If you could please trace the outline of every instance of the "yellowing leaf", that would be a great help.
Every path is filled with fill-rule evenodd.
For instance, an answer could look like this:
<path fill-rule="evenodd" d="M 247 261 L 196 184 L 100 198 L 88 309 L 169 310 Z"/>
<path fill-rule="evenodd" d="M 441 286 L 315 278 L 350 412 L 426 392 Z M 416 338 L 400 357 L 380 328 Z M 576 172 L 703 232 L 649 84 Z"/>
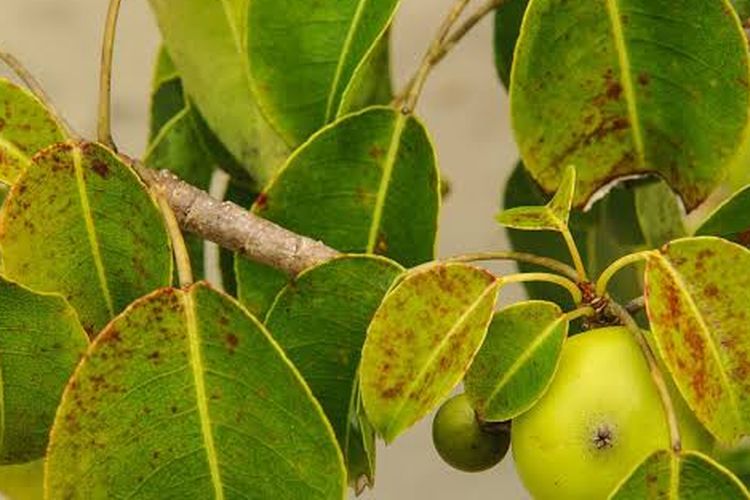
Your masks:
<path fill-rule="evenodd" d="M 609 498 L 616 500 L 640 500 L 701 499 L 744 500 L 750 496 L 744 485 L 726 469 L 704 454 L 692 451 L 682 452 L 678 454 L 665 450 L 660 450 L 647 457 L 616 489 Z"/>
<path fill-rule="evenodd" d="M 407 275 L 386 297 L 371 322 L 363 350 L 360 370 L 362 398 L 365 410 L 376 431 L 389 443 L 401 433 L 423 417 L 445 398 L 464 375 L 484 339 L 498 293 L 499 281 L 488 272 L 465 264 L 441 263 L 420 268 Z"/>
<path fill-rule="evenodd" d="M 61 143 L 45 150 L 38 156 L 12 188 L 0 217 L 0 245 L 3 251 L 4 271 L 8 277 L 35 290 L 62 294 L 77 311 L 85 330 L 93 336 L 115 315 L 137 298 L 171 282 L 172 256 L 161 214 L 146 188 L 133 171 L 102 145 L 89 143 Z"/>
<path fill-rule="evenodd" d="M 0 77 L 0 183 L 13 184 L 18 177 L 26 168 L 30 164 L 32 156 L 46 147 L 65 140 L 65 136 L 59 124 L 40 101 L 28 91 Z"/>
<path fill-rule="evenodd" d="M 725 177 L 740 146 L 746 141 L 750 103 L 750 68 L 745 34 L 728 0 L 599 0 L 593 1 L 537 0 L 529 3 L 516 48 L 511 81 L 511 111 L 514 130 L 524 164 L 548 193 L 556 188 L 564 167 L 572 163 L 578 167 L 578 185 L 574 205 L 581 206 L 612 179 L 650 172 L 658 173 L 682 198 L 689 211 L 699 205 Z"/>
<path fill-rule="evenodd" d="M 526 230 L 544 230 L 561 231 L 568 225 L 573 197 L 575 192 L 576 172 L 574 167 L 570 166 L 566 170 L 564 176 L 554 197 L 544 206 L 516 207 L 505 210 L 496 218 L 501 225 L 511 228 Z"/>
<path fill-rule="evenodd" d="M 495 314 L 484 342 L 465 378 L 465 390 L 479 416 L 485 421 L 496 422 L 510 420 L 531 407 L 544 393 L 549 386 L 557 368 L 563 344 L 568 332 L 569 322 L 555 303 L 540 301 L 529 301 L 519 303 L 506 308 Z"/>
<path fill-rule="evenodd" d="M 51 436 L 46 466 L 46 490 L 50 500 L 124 497 L 225 499 L 239 497 L 285 499 L 343 499 L 346 487 L 345 471 L 332 429 L 301 377 L 263 327 L 230 298 L 200 283 L 185 290 L 163 289 L 134 303 L 102 332 L 75 373 L 64 394 Z"/>
<path fill-rule="evenodd" d="M 745 271 L 750 268 L 750 251 L 736 244 L 715 237 L 702 237 L 677 240 L 650 255 L 647 262 L 645 292 L 647 311 L 653 333 L 661 355 L 683 397 L 699 419 L 712 434 L 723 441 L 730 442 L 750 432 L 750 317 L 750 274 Z"/>

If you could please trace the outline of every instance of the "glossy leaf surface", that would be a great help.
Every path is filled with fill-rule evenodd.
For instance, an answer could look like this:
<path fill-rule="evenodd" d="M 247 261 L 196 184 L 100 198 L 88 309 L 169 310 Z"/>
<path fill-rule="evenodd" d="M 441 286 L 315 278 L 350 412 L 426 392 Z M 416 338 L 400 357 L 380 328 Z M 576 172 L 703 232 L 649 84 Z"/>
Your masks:
<path fill-rule="evenodd" d="M 338 118 L 373 105 L 386 105 L 392 100 L 393 94 L 391 71 L 391 54 L 390 31 L 386 31 L 370 52 L 354 74 L 342 97 L 338 112 Z"/>
<path fill-rule="evenodd" d="M 362 398 L 366 412 L 376 430 L 389 443 L 438 405 L 463 377 L 484 339 L 498 293 L 499 281 L 487 271 L 463 264 L 430 264 L 411 272 L 387 295 L 370 324 L 362 355 L 361 380 Z"/>
<path fill-rule="evenodd" d="M 0 244 L 3 250 L 4 271 L 8 277 L 36 290 L 62 294 L 76 310 L 86 331 L 93 336 L 115 315 L 137 298 L 170 283 L 172 261 L 169 242 L 157 206 L 133 171 L 102 146 L 89 143 L 64 143 L 45 150 L 25 172 L 12 189 L 0 219 Z"/>
<path fill-rule="evenodd" d="M 247 32 L 247 16 L 250 0 L 149 0 L 166 46 L 187 92 L 213 131 L 241 165 L 260 183 L 266 182 L 288 154 L 289 147 L 267 121 L 258 106 L 252 91 L 246 44 Z"/>
<path fill-rule="evenodd" d="M 65 136 L 60 126 L 39 100 L 28 91 L 0 77 L 0 183 L 12 184 L 30 163 L 33 155 L 48 146 L 65 140 Z"/>
<path fill-rule="evenodd" d="M 529 6 L 518 43 L 511 87 L 512 120 L 522 157 L 528 169 L 548 192 L 556 189 L 563 168 L 571 163 L 579 167 L 575 205 L 583 205 L 596 191 L 614 178 L 651 171 L 663 176 L 691 210 L 703 201 L 723 178 L 746 135 L 750 97 L 747 40 L 728 1 L 614 0 L 571 2 L 564 0 L 536 0 Z"/>
<path fill-rule="evenodd" d="M 342 97 L 354 73 L 389 25 L 399 0 L 323 0 L 302 3 L 292 0 L 251 0 L 249 4 L 248 18 L 247 47 L 254 92 L 262 109 L 269 120 L 290 145 L 298 145 L 337 116 Z"/>
<path fill-rule="evenodd" d="M 78 320 L 75 311 L 59 296 L 38 294 L 0 277 L 0 375 L 0 452 L 0 464 L 26 462 L 43 457 L 46 449 L 48 435 L 64 388 L 76 365 L 88 346 L 88 339 Z"/>
<path fill-rule="evenodd" d="M 683 397 L 699 419 L 713 435 L 723 441 L 730 442 L 750 432 L 750 345 L 750 275 L 741 271 L 750 268 L 750 251 L 736 244 L 713 237 L 678 239 L 650 255 L 647 265 L 645 294 L 647 310 L 654 336 L 662 357 Z"/>
<path fill-rule="evenodd" d="M 529 0 L 508 0 L 501 3 L 495 12 L 494 45 L 495 62 L 499 77 L 507 90 L 510 86 L 510 78 L 515 48 L 520 31 L 522 22 Z"/>
<path fill-rule="evenodd" d="M 746 246 L 750 246 L 750 186 L 747 186 L 735 193 L 715 210 L 704 220 L 696 231 L 696 235 L 713 236 L 717 236 L 735 241 Z"/>
<path fill-rule="evenodd" d="M 228 297 L 199 283 L 186 290 L 163 289 L 136 302 L 101 333 L 66 389 L 51 437 L 47 463 L 46 489 L 50 499 L 65 498 L 135 497 L 144 498 L 231 498 L 239 496 L 288 499 L 343 499 L 345 490 L 345 470 L 330 427 L 305 383 L 263 327 Z"/>
<path fill-rule="evenodd" d="M 433 259 L 439 207 L 438 175 L 433 148 L 425 129 L 416 119 L 386 107 L 372 107 L 360 113 L 348 116 L 319 132 L 293 155 L 275 179 L 258 198 L 253 207 L 254 212 L 293 231 L 318 239 L 343 252 L 381 254 L 409 267 Z"/>
<path fill-rule="evenodd" d="M 748 498 L 748 492 L 742 483 L 727 470 L 709 457 L 700 453 L 691 451 L 683 452 L 678 455 L 666 450 L 660 450 L 651 455 L 633 471 L 631 475 L 609 497 L 614 500 L 659 500 L 678 499 L 709 500 L 713 499 L 740 500 Z"/>
<path fill-rule="evenodd" d="M 361 353 L 370 321 L 393 282 L 404 271 L 400 266 L 383 258 L 360 256 L 347 256 L 330 261 L 303 273 L 281 292 L 268 315 L 265 323 L 272 335 L 299 370 L 323 408 L 335 431 L 350 472 L 350 483 L 357 483 L 363 475 L 369 485 L 374 483 L 374 449 L 366 450 L 357 411 L 359 397 L 358 374 Z"/>
<path fill-rule="evenodd" d="M 569 323 L 559 306 L 550 302 L 530 301 L 516 304 L 501 310 L 495 314 L 484 342 L 464 380 L 465 390 L 474 408 L 484 421 L 499 422 L 510 420 L 531 407 L 546 391 L 557 368 L 564 340 L 567 336 Z"/>

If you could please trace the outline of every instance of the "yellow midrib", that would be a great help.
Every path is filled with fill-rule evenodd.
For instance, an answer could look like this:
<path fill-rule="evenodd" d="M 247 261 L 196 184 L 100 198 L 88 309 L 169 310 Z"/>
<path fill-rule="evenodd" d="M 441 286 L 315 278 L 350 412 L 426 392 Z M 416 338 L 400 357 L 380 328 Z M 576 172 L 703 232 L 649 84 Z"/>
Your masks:
<path fill-rule="evenodd" d="M 619 7 L 617 3 L 620 0 L 606 0 L 606 5 L 611 24 L 613 37 L 620 67 L 621 79 L 623 90 L 625 96 L 634 144 L 639 161 L 640 166 L 645 166 L 645 150 L 633 81 L 631 68 L 628 51 L 626 45 Z"/>
<path fill-rule="evenodd" d="M 215 444 L 212 430 L 204 377 L 205 372 L 200 343 L 200 338 L 195 310 L 195 304 L 190 291 L 180 292 L 185 311 L 186 323 L 186 329 L 188 336 L 190 363 L 195 385 L 197 405 L 205 449 L 216 500 L 224 500 L 224 492 Z"/>
<path fill-rule="evenodd" d="M 78 192 L 82 210 L 82 214 L 89 242 L 93 260 L 103 297 L 107 307 L 110 318 L 114 317 L 115 311 L 108 284 L 99 242 L 93 218 L 89 199 L 86 187 L 85 179 L 82 162 L 82 152 L 76 144 L 71 150 Z"/>
<path fill-rule="evenodd" d="M 355 13 L 348 31 L 343 45 L 329 93 L 327 103 L 325 121 L 327 124 L 333 118 L 332 114 L 334 110 L 334 99 L 337 93 L 337 89 L 341 79 L 344 65 L 352 46 L 354 35 L 358 27 L 361 20 L 368 0 L 360 0 L 357 6 Z"/>
<path fill-rule="evenodd" d="M 21 164 L 21 170 L 16 174 L 20 174 L 31 162 L 29 158 L 13 143 L 0 136 L 0 149 L 3 149 L 15 158 L 19 160 Z M 0 179 L 6 179 L 12 183 L 15 179 L 11 179 L 4 176 L 2 172 L 0 172 Z"/>
<path fill-rule="evenodd" d="M 383 212 L 394 167 L 400 147 L 401 137 L 405 128 L 408 117 L 402 113 L 395 111 L 397 114 L 389 147 L 383 166 L 383 172 L 377 196 L 373 217 L 370 228 L 366 253 L 373 253 L 377 244 L 378 234 L 382 220 Z"/>

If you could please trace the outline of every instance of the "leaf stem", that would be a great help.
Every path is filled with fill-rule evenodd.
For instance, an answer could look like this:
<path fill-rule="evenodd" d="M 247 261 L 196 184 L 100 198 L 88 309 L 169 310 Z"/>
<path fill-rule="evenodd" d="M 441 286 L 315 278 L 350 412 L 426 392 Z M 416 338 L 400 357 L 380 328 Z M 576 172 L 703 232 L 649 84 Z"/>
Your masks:
<path fill-rule="evenodd" d="M 493 252 L 481 252 L 464 254 L 451 257 L 446 260 L 450 262 L 462 262 L 466 263 L 482 261 L 513 261 L 537 265 L 555 271 L 564 276 L 572 280 L 576 280 L 578 276 L 576 271 L 570 266 L 559 261 L 558 260 L 529 253 L 506 251 L 497 251 Z"/>
<path fill-rule="evenodd" d="M 581 282 L 587 282 L 588 279 L 586 271 L 580 252 L 567 224 L 560 227 L 560 231 L 573 261 L 577 275 L 577 279 Z"/>
<path fill-rule="evenodd" d="M 656 388 L 664 410 L 670 435 L 671 450 L 678 454 L 682 449 L 682 441 L 677 417 L 673 401 L 668 389 L 664 375 L 657 361 L 656 357 L 643 332 L 629 312 L 618 303 L 611 301 L 609 305 L 610 311 L 630 330 L 638 344 L 647 362 L 649 369 L 649 373 Z"/>
<path fill-rule="evenodd" d="M 582 317 L 589 317 L 594 316 L 597 314 L 595 309 L 590 306 L 584 306 L 568 312 L 564 314 L 565 318 L 570 322 Z"/>
<path fill-rule="evenodd" d="M 450 29 L 455 23 L 460 13 L 453 18 L 453 10 L 443 25 L 445 29 L 447 21 L 451 21 L 439 44 L 436 43 L 439 38 L 434 39 L 433 44 L 423 60 L 421 66 L 411 78 L 403 90 L 393 101 L 395 107 L 403 106 L 407 112 L 413 111 L 424 84 L 431 71 L 484 17 L 504 3 L 507 0 L 486 0 L 486 2 L 473 13 L 450 35 Z M 458 2 L 465 4 L 460 7 L 462 12 L 469 2 Z"/>
<path fill-rule="evenodd" d="M 178 274 L 179 283 L 182 288 L 186 287 L 194 283 L 191 261 L 180 227 L 173 210 L 167 200 L 163 190 L 158 188 L 151 189 L 163 214 L 164 223 L 167 229 L 172 246 L 174 256 Z"/>
<path fill-rule="evenodd" d="M 111 131 L 111 97 L 112 77 L 113 55 L 117 23 L 119 15 L 121 0 L 110 0 L 106 19 L 102 45 L 100 68 L 100 82 L 98 112 L 97 131 L 98 141 L 115 150 L 116 150 Z"/>
<path fill-rule="evenodd" d="M 625 267 L 646 259 L 653 253 L 653 250 L 647 250 L 626 255 L 611 264 L 602 272 L 597 281 L 595 291 L 598 296 L 604 296 L 609 282 L 615 274 Z"/>
<path fill-rule="evenodd" d="M 498 277 L 502 285 L 512 283 L 533 282 L 535 281 L 546 282 L 558 285 L 568 290 L 575 304 L 581 304 L 583 298 L 582 293 L 575 282 L 565 277 L 559 275 L 548 273 L 519 273 L 511 275 Z"/>
<path fill-rule="evenodd" d="M 80 137 L 72 128 L 59 112 L 48 95 L 38 81 L 28 69 L 24 66 L 22 62 L 10 53 L 0 50 L 0 60 L 4 62 L 20 79 L 37 99 L 39 99 L 53 118 L 60 126 L 67 137 L 73 139 L 79 139 Z"/>

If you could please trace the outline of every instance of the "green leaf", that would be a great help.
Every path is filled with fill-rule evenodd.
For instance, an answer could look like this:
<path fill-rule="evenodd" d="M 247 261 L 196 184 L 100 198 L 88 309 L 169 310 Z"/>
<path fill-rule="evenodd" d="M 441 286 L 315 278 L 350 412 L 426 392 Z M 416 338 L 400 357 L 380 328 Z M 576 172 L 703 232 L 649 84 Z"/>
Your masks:
<path fill-rule="evenodd" d="M 386 31 L 382 34 L 380 39 L 370 51 L 366 58 L 354 74 L 343 96 L 337 117 L 341 117 L 373 105 L 386 105 L 392 100 L 393 94 L 391 72 L 390 39 L 389 35 L 390 31 Z"/>
<path fill-rule="evenodd" d="M 745 22 L 750 18 L 750 0 L 730 0 L 735 9 L 741 21 Z"/>
<path fill-rule="evenodd" d="M 743 270 L 750 269 L 750 251 L 736 244 L 715 237 L 686 238 L 667 244 L 658 252 L 653 252 L 647 260 L 645 293 L 647 310 L 654 336 L 662 357 L 683 397 L 704 426 L 721 441 L 730 442 L 750 432 L 750 345 L 750 275 Z"/>
<path fill-rule="evenodd" d="M 709 457 L 698 452 L 689 451 L 676 454 L 666 450 L 660 450 L 647 457 L 616 489 L 609 498 L 616 500 L 627 500 L 688 499 L 703 500 L 722 499 L 731 500 L 749 498 L 748 492 L 741 482 L 726 469 Z"/>
<path fill-rule="evenodd" d="M 53 117 L 42 103 L 30 92 L 0 77 L 0 183 L 13 184 L 21 173 L 28 167 L 34 154 L 55 143 L 65 141 L 65 136 L 60 125 Z"/>
<path fill-rule="evenodd" d="M 574 205 L 583 205 L 597 190 L 616 178 L 647 172 L 659 173 L 680 196 L 689 212 L 702 202 L 723 178 L 746 135 L 750 105 L 748 51 L 745 35 L 727 0 L 682 0 L 605 0 L 593 2 L 569 2 L 565 0 L 536 0 L 529 5 L 516 49 L 511 88 L 511 109 L 513 125 L 525 165 L 547 192 L 556 189 L 563 167 L 572 164 L 578 166 L 578 185 Z"/>
<path fill-rule="evenodd" d="M 44 464 L 43 460 L 36 461 L 24 464 L 0 467 L 0 496 L 9 500 L 44 500 L 43 482 Z"/>
<path fill-rule="evenodd" d="M 493 422 L 509 421 L 529 409 L 546 392 L 557 368 L 564 341 L 568 333 L 569 322 L 557 304 L 541 301 L 529 301 L 512 305 L 495 314 L 484 342 L 464 380 L 465 390 L 473 406 L 483 420 Z"/>
<path fill-rule="evenodd" d="M 359 394 L 357 372 L 368 326 L 376 310 L 394 281 L 404 270 L 396 264 L 381 257 L 345 256 L 328 262 L 304 272 L 280 293 L 268 315 L 265 323 L 272 335 L 299 370 L 323 408 L 334 429 L 349 469 L 350 484 L 358 484 L 364 475 L 368 484 L 374 484 L 374 449 L 366 450 L 358 410 Z"/>
<path fill-rule="evenodd" d="M 389 257 L 409 267 L 433 259 L 439 208 L 439 175 L 431 142 L 422 124 L 414 118 L 387 107 L 372 107 L 360 113 L 345 117 L 317 133 L 295 153 L 253 205 L 254 212 L 295 232 L 318 239 L 345 253 L 375 253 Z"/>
<path fill-rule="evenodd" d="M 511 228 L 536 231 L 541 230 L 548 230 L 562 232 L 568 226 L 576 179 L 575 167 L 569 166 L 565 171 L 558 190 L 550 201 L 544 206 L 527 206 L 517 207 L 505 210 L 496 218 L 501 225 Z"/>
<path fill-rule="evenodd" d="M 356 70 L 388 27 L 399 0 L 321 0 L 314 2 L 300 2 L 292 0 L 253 0 L 249 2 L 247 42 L 253 89 L 260 105 L 269 120 L 289 145 L 298 145 L 323 126 L 336 118 L 343 95 Z"/>
<path fill-rule="evenodd" d="M 362 354 L 361 381 L 362 400 L 367 414 L 375 429 L 389 443 L 428 413 L 447 396 L 464 375 L 484 339 L 498 293 L 500 281 L 487 271 L 463 264 L 453 263 L 440 263 L 418 268 L 409 274 L 388 294 L 376 313 L 370 325 Z"/>
<path fill-rule="evenodd" d="M 246 44 L 247 30 L 247 16 L 250 0 L 148 0 L 155 15 L 166 46 L 187 92 L 213 131 L 241 165 L 261 184 L 267 181 L 289 152 L 289 147 L 265 119 L 253 96 Z"/>
<path fill-rule="evenodd" d="M 652 248 L 656 248 L 670 241 L 681 238 L 687 235 L 682 210 L 672 190 L 663 180 L 657 179 L 642 185 L 635 192 L 635 204 L 639 223 L 647 245 Z"/>
<path fill-rule="evenodd" d="M 521 28 L 522 22 L 529 0 L 510 0 L 501 2 L 495 13 L 494 42 L 494 49 L 496 69 L 502 82 L 506 89 L 510 88 L 510 77 L 515 48 Z"/>
<path fill-rule="evenodd" d="M 750 185 L 735 193 L 718 207 L 704 220 L 696 231 L 696 235 L 713 236 L 717 236 L 750 246 Z"/>
<path fill-rule="evenodd" d="M 0 277 L 0 375 L 0 464 L 20 463 L 44 457 L 49 431 L 64 388 L 76 365 L 88 346 L 88 339 L 78 320 L 75 312 L 60 296 L 39 294 Z"/>
<path fill-rule="evenodd" d="M 602 272 L 611 262 L 625 255 L 645 248 L 641 229 L 636 216 L 634 194 L 639 188 L 635 186 L 619 186 L 614 188 L 602 199 L 597 201 L 586 214 L 576 210 L 571 214 L 570 227 L 574 239 L 578 244 L 586 268 L 595 276 Z M 514 250 L 534 253 L 568 262 L 570 258 L 567 248 L 559 235 L 546 232 L 511 230 L 507 233 Z M 504 197 L 504 208 L 509 208 L 522 205 L 545 204 L 548 199 L 519 162 L 506 185 Z M 618 300 L 626 301 L 641 294 L 642 273 L 635 266 L 620 271 L 611 284 L 609 292 Z M 563 305 L 574 307 L 568 294 L 557 286 L 532 282 L 524 284 L 531 298 L 548 300 Z M 538 267 L 522 264 L 518 268 L 523 272 L 541 271 Z"/>
<path fill-rule="evenodd" d="M 136 174 L 105 147 L 90 143 L 62 143 L 47 149 L 37 157 L 13 187 L 0 216 L 0 244 L 3 250 L 4 270 L 8 277 L 38 291 L 61 293 L 77 311 L 85 330 L 92 336 L 135 299 L 159 287 L 171 284 L 172 261 L 169 241 L 157 206 Z"/>
<path fill-rule="evenodd" d="M 234 498 L 327 499 L 344 497 L 346 485 L 344 466 L 331 428 L 301 377 L 263 327 L 230 298 L 200 283 L 185 290 L 163 289 L 136 302 L 101 333 L 67 387 L 51 435 L 47 461 L 46 489 L 50 499 L 96 498 L 136 496 L 140 498 Z"/>
<path fill-rule="evenodd" d="M 237 281 L 237 297 L 240 303 L 252 314 L 263 319 L 267 314 L 281 290 L 291 282 L 288 274 L 275 268 L 249 260 L 239 255 L 235 255 L 235 274 Z"/>

